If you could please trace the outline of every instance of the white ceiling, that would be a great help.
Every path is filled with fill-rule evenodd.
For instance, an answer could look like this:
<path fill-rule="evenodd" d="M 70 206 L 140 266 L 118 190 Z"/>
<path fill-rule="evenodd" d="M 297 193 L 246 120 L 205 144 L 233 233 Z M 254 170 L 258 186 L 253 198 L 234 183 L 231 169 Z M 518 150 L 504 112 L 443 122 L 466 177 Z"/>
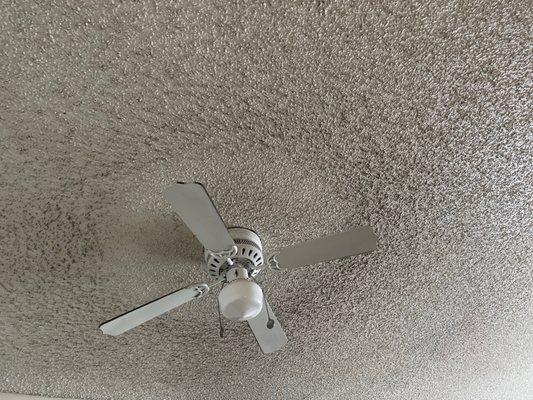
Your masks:
<path fill-rule="evenodd" d="M 198 397 L 224 399 L 529 399 L 533 397 L 532 225 L 531 14 L 528 2 L 423 3 L 273 2 L 93 2 L 89 3 L 17 1 L 4 5 L 0 18 L 1 33 L 0 82 L 0 391 L 79 399 L 189 399 Z M 262 355 L 246 325 L 227 322 L 227 337 L 219 339 L 215 296 L 192 303 L 117 338 L 102 336 L 97 326 L 107 319 L 189 283 L 204 280 L 200 245 L 161 198 L 161 189 L 174 180 L 204 182 L 228 225 L 248 226 L 260 232 L 267 252 L 283 245 L 364 224 L 373 226 L 380 239 L 378 252 L 307 269 L 263 276 L 263 287 L 290 341 L 280 353 Z"/>

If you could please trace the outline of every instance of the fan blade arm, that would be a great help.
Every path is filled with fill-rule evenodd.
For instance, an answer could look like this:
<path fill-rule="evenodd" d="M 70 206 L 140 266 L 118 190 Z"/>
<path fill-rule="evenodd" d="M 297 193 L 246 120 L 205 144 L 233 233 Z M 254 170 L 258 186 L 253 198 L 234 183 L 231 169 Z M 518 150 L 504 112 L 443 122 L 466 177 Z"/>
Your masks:
<path fill-rule="evenodd" d="M 216 254 L 221 253 L 231 253 L 236 246 L 205 187 L 200 183 L 196 182 L 188 183 L 178 182 L 163 190 L 163 195 L 167 201 L 171 204 L 174 211 L 178 214 L 180 218 L 189 228 L 206 249 Z"/>
<path fill-rule="evenodd" d="M 105 334 L 115 336 L 119 335 L 142 324 L 167 312 L 192 300 L 202 297 L 209 292 L 209 286 L 205 283 L 198 283 L 178 290 L 123 314 L 100 325 L 99 329 Z"/>
<path fill-rule="evenodd" d="M 283 248 L 268 259 L 268 263 L 271 268 L 276 270 L 301 267 L 323 262 L 357 255 L 373 251 L 377 248 L 377 238 L 371 227 L 363 226 L 343 232 L 311 240 Z"/>
<path fill-rule="evenodd" d="M 255 317 L 247 321 L 263 353 L 268 354 L 280 350 L 287 342 L 287 338 L 284 331 L 265 298 L 263 307 L 260 313 Z"/>

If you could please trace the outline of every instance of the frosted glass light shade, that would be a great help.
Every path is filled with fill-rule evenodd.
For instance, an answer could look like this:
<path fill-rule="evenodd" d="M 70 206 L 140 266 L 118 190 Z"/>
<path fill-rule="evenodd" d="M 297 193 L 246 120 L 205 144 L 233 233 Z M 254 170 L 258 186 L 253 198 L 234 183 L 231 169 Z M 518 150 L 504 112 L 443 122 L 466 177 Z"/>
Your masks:
<path fill-rule="evenodd" d="M 243 279 L 236 279 L 224 287 L 219 294 L 219 304 L 221 312 L 225 317 L 231 320 L 245 321 L 257 316 L 262 309 L 263 305 L 263 294 L 261 288 L 254 282 Z"/>

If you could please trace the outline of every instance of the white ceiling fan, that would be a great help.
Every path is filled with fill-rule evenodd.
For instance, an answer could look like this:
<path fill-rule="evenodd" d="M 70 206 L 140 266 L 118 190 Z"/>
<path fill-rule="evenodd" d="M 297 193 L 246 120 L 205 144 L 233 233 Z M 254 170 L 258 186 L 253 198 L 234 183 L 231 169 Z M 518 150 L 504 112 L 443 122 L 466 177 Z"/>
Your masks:
<path fill-rule="evenodd" d="M 377 245 L 377 239 L 370 227 L 359 227 L 351 230 L 286 247 L 271 255 L 267 260 L 263 257 L 261 240 L 253 230 L 245 228 L 227 228 L 203 185 L 199 183 L 183 183 L 179 182 L 164 190 L 164 196 L 171 204 L 175 211 L 203 245 L 208 274 L 217 280 L 214 284 L 197 283 L 178 290 L 117 317 L 101 325 L 100 328 L 103 333 L 115 336 L 123 333 L 192 300 L 202 297 L 215 285 L 220 283 L 224 285 L 218 296 L 219 312 L 230 320 L 247 321 L 263 353 L 270 353 L 280 349 L 287 341 L 286 335 L 254 278 L 266 265 L 275 270 L 301 267 L 322 262 L 373 251 Z"/>

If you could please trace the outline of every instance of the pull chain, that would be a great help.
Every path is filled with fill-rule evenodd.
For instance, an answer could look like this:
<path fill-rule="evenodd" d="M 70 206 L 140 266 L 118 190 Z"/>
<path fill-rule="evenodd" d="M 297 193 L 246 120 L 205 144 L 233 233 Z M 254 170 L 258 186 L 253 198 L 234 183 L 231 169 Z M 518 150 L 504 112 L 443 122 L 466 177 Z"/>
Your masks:
<path fill-rule="evenodd" d="M 218 311 L 219 325 L 220 329 L 219 332 L 220 338 L 223 338 L 224 336 L 224 330 L 223 326 L 221 313 L 219 299 L 218 301 L 218 296 L 217 299 L 217 307 Z"/>
<path fill-rule="evenodd" d="M 219 320 L 219 325 L 220 327 L 219 334 L 222 339 L 224 336 L 224 330 L 222 322 L 221 314 L 220 310 L 220 306 L 218 300 L 217 301 L 218 314 Z"/>

